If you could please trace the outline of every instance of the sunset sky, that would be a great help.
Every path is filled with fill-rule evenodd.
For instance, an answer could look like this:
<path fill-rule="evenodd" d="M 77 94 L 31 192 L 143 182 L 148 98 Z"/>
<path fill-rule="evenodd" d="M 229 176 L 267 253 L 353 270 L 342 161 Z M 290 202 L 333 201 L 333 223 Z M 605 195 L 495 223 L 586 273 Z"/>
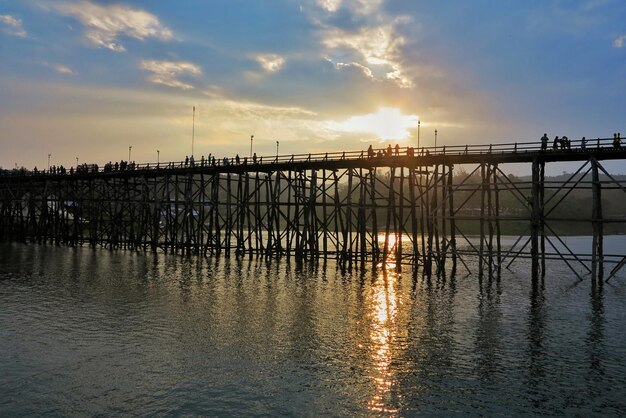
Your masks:
<path fill-rule="evenodd" d="M 191 153 L 192 107 L 196 106 L 195 155 L 248 155 L 252 133 L 256 153 L 273 154 L 278 139 L 281 153 L 366 149 L 369 144 L 417 145 L 417 119 L 421 120 L 421 145 L 432 145 L 436 127 L 440 145 L 537 140 L 543 135 L 567 135 L 571 138 L 609 136 L 619 131 L 626 137 L 626 0 L 456 0 L 442 1 L 392 0 L 284 0 L 70 1 L 0 0 L 0 166 L 10 168 L 16 165 L 45 167 L 50 153 L 53 164 L 73 165 L 77 156 L 82 163 L 125 159 L 132 144 L 132 159 L 143 162 L 156 161 L 158 148 L 161 160 L 179 160 Z"/>

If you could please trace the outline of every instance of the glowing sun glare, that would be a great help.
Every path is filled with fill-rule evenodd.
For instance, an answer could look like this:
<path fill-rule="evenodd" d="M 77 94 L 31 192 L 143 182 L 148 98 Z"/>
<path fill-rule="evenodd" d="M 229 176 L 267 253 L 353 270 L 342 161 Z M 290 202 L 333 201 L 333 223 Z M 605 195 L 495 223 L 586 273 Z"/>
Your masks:
<path fill-rule="evenodd" d="M 414 129 L 417 125 L 418 118 L 417 115 L 403 115 L 398 108 L 379 108 L 376 113 L 359 116 L 353 116 L 343 122 L 335 122 L 331 124 L 331 129 L 342 132 L 359 133 L 369 133 L 374 134 L 381 140 L 406 140 L 410 135 L 410 129 Z"/>

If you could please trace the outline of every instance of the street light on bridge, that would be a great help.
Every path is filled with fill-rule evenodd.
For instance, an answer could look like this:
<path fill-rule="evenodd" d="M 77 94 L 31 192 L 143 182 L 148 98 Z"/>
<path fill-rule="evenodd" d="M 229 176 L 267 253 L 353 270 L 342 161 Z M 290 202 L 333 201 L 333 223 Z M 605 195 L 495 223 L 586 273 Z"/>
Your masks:
<path fill-rule="evenodd" d="M 49 152 L 48 157 L 48 172 L 50 169 L 50 163 L 51 155 Z"/>
<path fill-rule="evenodd" d="M 250 140 L 250 158 L 251 158 L 253 154 L 252 155 L 253 143 L 254 135 L 251 135 Z"/>
<path fill-rule="evenodd" d="M 131 156 L 132 146 L 133 145 L 129 146 L 129 151 L 128 162 L 132 161 L 131 160 Z"/>
<path fill-rule="evenodd" d="M 160 150 L 157 149 L 157 164 L 161 163 L 160 162 Z"/>
<path fill-rule="evenodd" d="M 435 153 L 437 149 L 437 136 L 438 132 L 436 128 L 435 131 Z"/>
<path fill-rule="evenodd" d="M 422 121 L 418 120 L 417 135 L 417 147 L 419 150 L 420 146 L 420 126 L 421 122 Z"/>

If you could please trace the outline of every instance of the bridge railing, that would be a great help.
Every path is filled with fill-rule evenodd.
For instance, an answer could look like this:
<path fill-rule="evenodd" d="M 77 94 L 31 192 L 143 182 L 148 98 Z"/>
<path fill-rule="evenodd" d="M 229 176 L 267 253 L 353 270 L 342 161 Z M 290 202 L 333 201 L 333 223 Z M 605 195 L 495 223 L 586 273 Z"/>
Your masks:
<path fill-rule="evenodd" d="M 59 168 L 53 172 L 46 170 L 33 170 L 19 169 L 0 171 L 0 175 L 38 175 L 47 174 L 56 175 L 91 174 L 113 172 L 179 169 L 186 168 L 238 166 L 290 163 L 333 161 L 403 157 L 409 156 L 418 158 L 438 156 L 455 155 L 514 154 L 519 153 L 542 152 L 550 153 L 579 152 L 596 149 L 620 149 L 615 146 L 614 138 L 597 138 L 585 140 L 571 140 L 565 143 L 555 143 L 554 139 L 543 145 L 541 141 L 491 144 L 444 145 L 415 148 L 411 147 L 388 146 L 384 148 L 372 148 L 372 150 L 344 151 L 279 155 L 247 156 L 243 157 L 236 156 L 207 159 L 203 156 L 199 159 L 187 158 L 181 161 L 142 163 L 126 162 L 108 163 L 102 166 L 94 164 L 81 164 L 78 168 L 64 169 Z"/>

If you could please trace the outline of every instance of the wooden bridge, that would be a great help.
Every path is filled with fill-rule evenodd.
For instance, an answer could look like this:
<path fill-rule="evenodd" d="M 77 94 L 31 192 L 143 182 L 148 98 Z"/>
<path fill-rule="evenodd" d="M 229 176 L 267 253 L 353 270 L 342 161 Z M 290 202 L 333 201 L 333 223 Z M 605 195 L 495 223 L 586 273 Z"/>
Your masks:
<path fill-rule="evenodd" d="M 211 159 L 191 161 L 98 167 L 93 165 L 75 171 L 39 172 L 16 170 L 0 173 L 0 239 L 7 240 L 149 250 L 188 254 L 284 257 L 313 260 L 336 258 L 342 265 L 407 266 L 427 274 L 456 270 L 458 263 L 480 275 L 497 273 L 519 258 L 531 258 L 533 279 L 546 273 L 546 260 L 561 260 L 579 277 L 610 278 L 624 265 L 624 254 L 605 254 L 603 243 L 605 224 L 626 223 L 626 217 L 603 215 L 602 192 L 616 193 L 623 200 L 626 187 L 600 164 L 605 160 L 626 160 L 626 149 L 613 146 L 613 139 L 596 139 L 585 142 L 572 141 L 571 149 L 543 149 L 539 143 L 476 145 L 313 154 Z M 591 251 L 583 252 L 571 250 L 551 224 L 561 222 L 592 227 Z M 573 192 L 590 191 L 592 204 L 586 216 L 568 219 L 554 215 Z M 578 170 L 565 181 L 546 182 L 545 165 L 564 161 L 580 163 Z M 530 175 L 526 180 L 503 173 L 500 164 L 528 164 Z M 516 238 L 503 246 L 503 232 L 516 231 Z M 616 265 L 607 276 L 604 271 L 605 262 Z"/>

